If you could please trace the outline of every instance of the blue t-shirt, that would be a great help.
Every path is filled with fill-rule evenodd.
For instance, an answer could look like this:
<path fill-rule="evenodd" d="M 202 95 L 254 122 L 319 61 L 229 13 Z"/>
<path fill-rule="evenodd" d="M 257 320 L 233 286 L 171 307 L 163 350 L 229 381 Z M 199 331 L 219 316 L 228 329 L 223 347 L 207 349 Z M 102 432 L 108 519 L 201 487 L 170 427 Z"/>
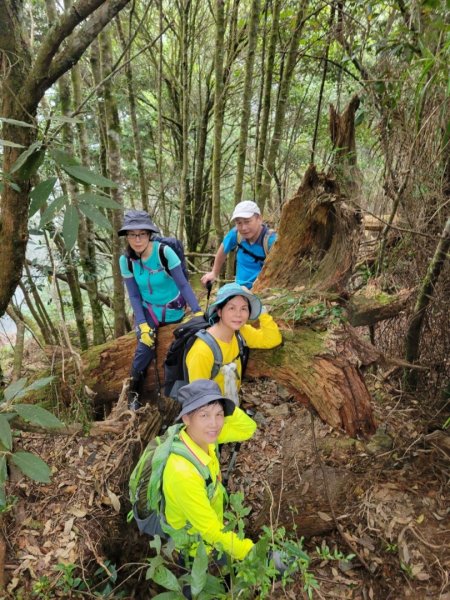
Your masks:
<path fill-rule="evenodd" d="M 257 260 L 238 247 L 236 259 L 236 281 L 239 285 L 243 285 L 250 289 L 260 272 L 265 261 Z M 243 248 L 247 248 L 253 254 L 264 259 L 265 255 L 263 244 L 263 240 L 266 230 L 266 226 L 264 226 L 260 235 L 253 244 L 242 238 L 240 243 Z M 228 232 L 223 241 L 224 251 L 226 255 L 237 248 L 237 231 L 236 227 Z M 268 244 L 269 251 L 277 237 L 276 232 L 273 232 L 269 235 Z"/>
<path fill-rule="evenodd" d="M 171 308 L 166 306 L 178 298 L 180 294 L 179 290 L 175 282 L 166 272 L 159 258 L 159 242 L 154 241 L 151 255 L 147 259 L 142 261 L 136 260 L 132 261 L 133 272 L 129 271 L 127 257 L 123 255 L 120 258 L 119 263 L 122 277 L 127 278 L 134 277 L 136 281 L 142 299 L 142 303 L 145 308 L 153 310 L 158 320 L 169 323 L 178 321 L 184 317 L 184 310 L 181 308 Z M 180 260 L 174 250 L 165 244 L 163 250 L 168 263 L 169 271 L 180 265 Z"/>

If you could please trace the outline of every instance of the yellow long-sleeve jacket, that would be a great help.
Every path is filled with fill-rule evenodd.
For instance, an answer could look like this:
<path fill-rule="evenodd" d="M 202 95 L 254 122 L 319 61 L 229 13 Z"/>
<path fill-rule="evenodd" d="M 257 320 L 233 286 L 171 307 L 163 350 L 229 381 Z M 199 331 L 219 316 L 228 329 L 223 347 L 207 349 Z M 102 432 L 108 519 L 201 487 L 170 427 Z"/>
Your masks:
<path fill-rule="evenodd" d="M 180 438 L 202 463 L 208 466 L 213 484 L 217 484 L 212 499 L 208 498 L 206 484 L 195 465 L 182 456 L 170 454 L 163 475 L 163 491 L 165 499 L 165 516 L 168 524 L 175 529 L 181 529 L 190 524 L 189 534 L 199 534 L 206 544 L 222 550 L 234 558 L 241 560 L 246 556 L 253 546 L 253 542 L 247 538 L 242 540 L 233 532 L 224 532 L 223 512 L 224 504 L 224 488 L 221 482 L 220 468 L 215 445 L 210 443 L 207 453 L 195 443 L 184 429 L 180 432 Z M 216 443 L 240 442 L 249 439 L 256 430 L 256 422 L 240 409 L 236 407 L 233 414 L 225 418 L 222 430 Z"/>
<path fill-rule="evenodd" d="M 268 313 L 262 313 L 259 318 L 260 328 L 258 329 L 247 323 L 239 330 L 246 343 L 249 348 L 270 349 L 275 347 L 281 344 L 282 340 L 281 334 L 277 324 Z M 197 339 L 187 354 L 186 359 L 186 365 L 190 383 L 198 379 L 210 379 L 214 363 L 214 358 L 213 353 L 209 346 L 202 339 Z M 215 338 L 222 352 L 222 363 L 225 364 L 235 362 L 238 375 L 237 387 L 239 391 L 241 383 L 242 367 L 239 357 L 239 348 L 236 336 L 233 336 L 232 342 L 228 343 Z M 223 394 L 225 393 L 223 372 L 219 371 L 217 375 L 213 380 L 218 384 Z"/>

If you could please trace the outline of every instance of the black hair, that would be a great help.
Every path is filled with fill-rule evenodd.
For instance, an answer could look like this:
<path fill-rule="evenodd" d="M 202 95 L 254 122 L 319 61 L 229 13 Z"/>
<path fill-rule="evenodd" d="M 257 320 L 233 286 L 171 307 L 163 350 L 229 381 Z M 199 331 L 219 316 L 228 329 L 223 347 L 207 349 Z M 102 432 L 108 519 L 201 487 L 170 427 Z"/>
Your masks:
<path fill-rule="evenodd" d="M 227 303 L 233 299 L 234 298 L 239 296 L 244 298 L 246 301 L 248 305 L 249 310 L 251 313 L 251 307 L 250 300 L 245 296 L 240 294 L 236 294 L 226 298 L 226 299 L 219 304 L 216 305 L 218 310 L 219 309 L 223 309 Z"/>

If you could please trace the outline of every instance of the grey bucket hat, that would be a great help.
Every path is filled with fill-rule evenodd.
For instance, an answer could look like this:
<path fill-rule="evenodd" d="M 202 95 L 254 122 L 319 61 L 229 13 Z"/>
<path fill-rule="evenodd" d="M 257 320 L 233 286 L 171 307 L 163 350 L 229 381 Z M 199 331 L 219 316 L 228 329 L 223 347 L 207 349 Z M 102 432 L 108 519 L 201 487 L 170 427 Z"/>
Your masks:
<path fill-rule="evenodd" d="M 210 306 L 207 311 L 206 316 L 207 319 L 212 321 L 217 320 L 218 316 L 217 311 L 226 300 L 236 296 L 242 296 L 249 301 L 250 309 L 249 319 L 253 320 L 258 318 L 261 312 L 262 306 L 260 299 L 246 288 L 236 283 L 228 283 L 219 288 L 216 299 Z"/>
<path fill-rule="evenodd" d="M 180 388 L 178 392 L 177 399 L 182 404 L 182 409 L 176 420 L 178 421 L 185 415 L 193 411 L 214 401 L 222 401 L 224 405 L 224 412 L 225 416 L 229 416 L 234 413 L 235 403 L 222 395 L 220 388 L 217 383 L 211 380 L 199 379 L 191 383 Z"/>
<path fill-rule="evenodd" d="M 121 228 L 118 232 L 118 236 L 122 236 L 126 235 L 127 231 L 140 229 L 143 230 L 147 230 L 159 234 L 160 231 L 150 218 L 147 212 L 138 210 L 127 210 L 124 215 L 123 224 Z"/>

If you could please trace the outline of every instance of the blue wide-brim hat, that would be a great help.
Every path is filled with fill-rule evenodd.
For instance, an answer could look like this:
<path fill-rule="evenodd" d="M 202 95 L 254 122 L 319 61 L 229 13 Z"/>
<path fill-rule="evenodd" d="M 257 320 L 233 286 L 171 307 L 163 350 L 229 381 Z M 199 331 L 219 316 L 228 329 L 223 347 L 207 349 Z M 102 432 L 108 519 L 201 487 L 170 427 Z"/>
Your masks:
<path fill-rule="evenodd" d="M 225 416 L 229 416 L 233 414 L 236 406 L 234 402 L 222 395 L 219 385 L 215 381 L 203 379 L 199 379 L 180 388 L 177 395 L 177 400 L 182 404 L 182 409 L 176 420 L 178 421 L 185 415 L 190 413 L 199 408 L 215 401 L 220 401 L 223 403 Z"/>
<path fill-rule="evenodd" d="M 216 299 L 209 307 L 206 313 L 206 318 L 209 320 L 216 320 L 218 317 L 217 311 L 225 301 L 235 296 L 242 296 L 249 301 L 250 311 L 249 319 L 253 320 L 258 318 L 261 312 L 262 306 L 260 299 L 246 288 L 234 282 L 234 283 L 225 284 L 218 290 Z"/>
<path fill-rule="evenodd" d="M 123 224 L 121 228 L 118 232 L 118 236 L 122 236 L 126 235 L 127 231 L 134 230 L 148 230 L 155 233 L 159 234 L 161 232 L 158 228 L 153 222 L 147 212 L 139 210 L 129 210 L 125 212 L 124 217 Z"/>

